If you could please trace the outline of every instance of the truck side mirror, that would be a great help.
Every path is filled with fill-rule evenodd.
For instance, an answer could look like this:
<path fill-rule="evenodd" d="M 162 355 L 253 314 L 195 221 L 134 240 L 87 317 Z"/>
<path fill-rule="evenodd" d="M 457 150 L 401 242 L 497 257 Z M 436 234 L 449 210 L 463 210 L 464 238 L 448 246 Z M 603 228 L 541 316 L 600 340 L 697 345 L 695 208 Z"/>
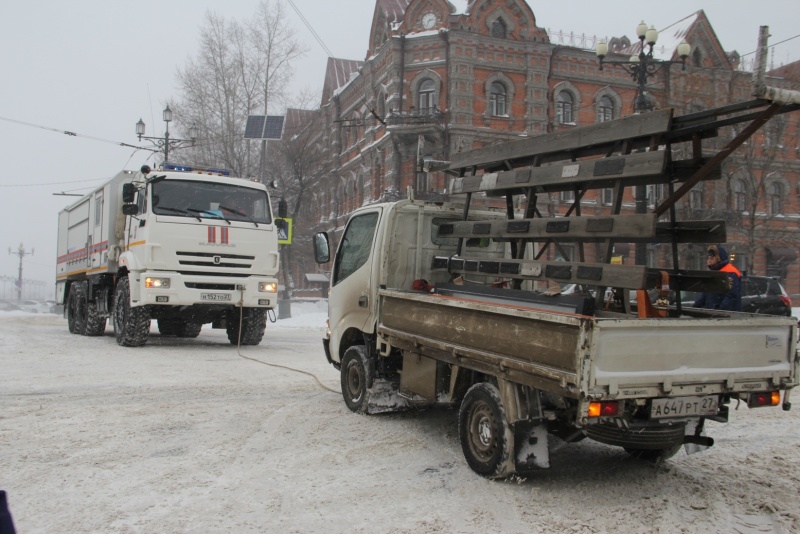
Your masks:
<path fill-rule="evenodd" d="M 314 249 L 315 261 L 319 264 L 329 263 L 330 259 L 330 250 L 328 236 L 326 232 L 321 232 L 314 235 Z"/>
<path fill-rule="evenodd" d="M 281 198 L 278 204 L 278 217 L 282 219 L 283 219 L 287 218 L 288 210 L 288 205 L 285 199 Z"/>
<path fill-rule="evenodd" d="M 127 204 L 134 202 L 136 190 L 134 184 L 130 183 L 125 183 L 122 187 L 122 201 Z"/>
<path fill-rule="evenodd" d="M 281 230 L 285 230 L 287 227 L 287 223 L 284 219 L 276 218 L 275 221 L 275 225 L 277 229 Z"/>
<path fill-rule="evenodd" d="M 138 205 L 134 204 L 124 204 L 122 207 L 122 211 L 124 215 L 129 216 L 134 216 L 138 214 Z"/>

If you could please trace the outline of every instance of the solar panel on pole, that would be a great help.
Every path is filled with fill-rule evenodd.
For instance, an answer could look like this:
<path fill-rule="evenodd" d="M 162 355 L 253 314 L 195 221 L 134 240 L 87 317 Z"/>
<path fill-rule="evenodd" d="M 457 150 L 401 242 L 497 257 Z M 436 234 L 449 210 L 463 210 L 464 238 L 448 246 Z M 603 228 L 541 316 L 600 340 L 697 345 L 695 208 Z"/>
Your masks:
<path fill-rule="evenodd" d="M 274 139 L 279 140 L 282 138 L 285 116 L 265 116 L 255 115 L 253 116 L 248 116 L 244 136 L 245 139 Z"/>

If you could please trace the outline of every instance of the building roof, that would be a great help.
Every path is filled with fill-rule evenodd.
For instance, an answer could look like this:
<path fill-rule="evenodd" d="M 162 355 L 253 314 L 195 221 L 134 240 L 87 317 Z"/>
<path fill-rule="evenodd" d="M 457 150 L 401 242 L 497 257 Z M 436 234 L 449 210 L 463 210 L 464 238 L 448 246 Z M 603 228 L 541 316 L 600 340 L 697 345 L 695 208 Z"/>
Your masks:
<path fill-rule="evenodd" d="M 800 60 L 796 61 L 771 70 L 766 73 L 769 76 L 773 76 L 778 78 L 782 78 L 793 81 L 800 81 Z"/>
<path fill-rule="evenodd" d="M 322 105 L 328 102 L 335 92 L 349 82 L 352 74 L 358 72 L 365 62 L 361 61 L 333 58 L 328 58 L 322 97 Z"/>

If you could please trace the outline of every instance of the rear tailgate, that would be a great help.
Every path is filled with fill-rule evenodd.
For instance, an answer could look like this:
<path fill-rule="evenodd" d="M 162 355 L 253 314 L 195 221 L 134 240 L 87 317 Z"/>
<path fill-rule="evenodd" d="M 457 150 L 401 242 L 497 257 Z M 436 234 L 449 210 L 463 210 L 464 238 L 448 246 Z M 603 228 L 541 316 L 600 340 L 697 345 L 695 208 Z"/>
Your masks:
<path fill-rule="evenodd" d="M 796 386 L 796 347 L 797 323 L 795 319 L 741 314 L 723 318 L 662 319 L 631 320 L 599 319 L 595 322 L 591 338 L 590 369 L 586 376 L 585 390 L 595 394 L 602 393 L 618 398 L 673 396 L 707 394 L 729 391 L 761 391 Z"/>

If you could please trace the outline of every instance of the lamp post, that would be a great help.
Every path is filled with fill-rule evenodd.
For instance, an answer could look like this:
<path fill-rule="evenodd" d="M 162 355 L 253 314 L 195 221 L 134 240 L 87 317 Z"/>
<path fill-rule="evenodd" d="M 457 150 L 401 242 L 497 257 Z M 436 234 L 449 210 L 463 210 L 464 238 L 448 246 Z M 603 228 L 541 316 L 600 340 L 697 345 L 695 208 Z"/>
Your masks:
<path fill-rule="evenodd" d="M 189 129 L 189 139 L 170 138 L 169 128 L 169 124 L 173 119 L 173 113 L 168 104 L 163 111 L 162 118 L 166 125 L 164 137 L 151 137 L 145 136 L 145 124 L 141 118 L 136 124 L 136 133 L 139 140 L 146 139 L 156 146 L 156 152 L 164 150 L 164 164 L 168 162 L 170 149 L 174 149 L 183 148 L 187 146 L 194 146 L 197 138 L 197 127 L 193 124 Z"/>
<path fill-rule="evenodd" d="M 658 38 L 658 32 L 652 24 L 649 28 L 643 20 L 635 29 L 640 42 L 638 55 L 632 55 L 627 61 L 605 61 L 608 51 L 608 46 L 605 41 L 601 41 L 597 44 L 596 53 L 599 60 L 599 68 L 602 72 L 604 64 L 619 66 L 625 70 L 637 84 L 637 93 L 634 103 L 634 114 L 652 110 L 653 106 L 647 95 L 646 87 L 648 80 L 663 68 L 676 64 L 680 64 L 684 72 L 686 68 L 686 62 L 691 50 L 689 43 L 684 39 L 677 47 L 679 61 L 658 60 L 653 57 L 654 47 Z M 635 189 L 635 213 L 644 215 L 647 211 L 646 185 L 637 185 Z M 640 265 L 647 265 L 646 243 L 637 243 L 635 250 L 635 264 Z"/>

